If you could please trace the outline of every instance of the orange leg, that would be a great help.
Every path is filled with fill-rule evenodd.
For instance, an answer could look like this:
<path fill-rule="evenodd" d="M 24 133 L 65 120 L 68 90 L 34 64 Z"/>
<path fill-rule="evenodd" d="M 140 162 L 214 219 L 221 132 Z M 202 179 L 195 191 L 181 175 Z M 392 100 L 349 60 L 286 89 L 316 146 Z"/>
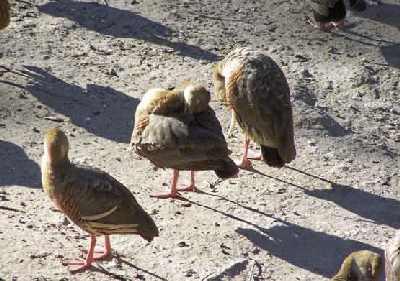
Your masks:
<path fill-rule="evenodd" d="M 156 198 L 163 199 L 172 198 L 176 199 L 185 200 L 180 194 L 177 189 L 177 184 L 179 175 L 179 171 L 174 169 L 173 172 L 173 177 L 171 186 L 171 190 L 170 192 L 158 193 L 150 196 Z"/>
<path fill-rule="evenodd" d="M 90 242 L 88 252 L 85 260 L 81 260 L 63 261 L 62 263 L 63 265 L 67 265 L 70 271 L 72 272 L 76 272 L 85 270 L 91 267 L 91 265 L 94 260 L 93 256 L 95 245 L 96 247 L 96 236 L 91 234 L 90 238 Z"/>
<path fill-rule="evenodd" d="M 194 171 L 190 171 L 191 173 L 191 184 L 187 187 L 178 189 L 178 191 L 187 191 L 196 192 L 198 191 L 195 185 L 195 173 Z"/>

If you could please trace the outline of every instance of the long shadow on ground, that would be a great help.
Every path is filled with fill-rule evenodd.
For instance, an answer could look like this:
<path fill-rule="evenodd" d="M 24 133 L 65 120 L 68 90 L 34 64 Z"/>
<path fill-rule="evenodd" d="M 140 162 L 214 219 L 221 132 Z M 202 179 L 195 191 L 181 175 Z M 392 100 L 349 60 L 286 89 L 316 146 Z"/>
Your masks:
<path fill-rule="evenodd" d="M 22 148 L 15 144 L 7 141 L 0 140 L 0 187 L 5 186 L 13 185 L 29 187 L 34 188 L 41 188 L 41 173 L 39 165 L 28 157 Z"/>
<path fill-rule="evenodd" d="M 56 17 L 61 17 L 66 18 L 89 30 L 95 31 L 98 33 L 111 36 L 118 38 L 133 38 L 172 48 L 178 55 L 211 61 L 217 60 L 218 56 L 211 52 L 198 47 L 181 42 L 173 42 L 167 38 L 173 31 L 165 25 L 148 19 L 136 13 L 92 2 L 84 2 L 69 0 L 60 0 L 56 1 L 52 1 L 38 7 L 40 12 Z"/>
<path fill-rule="evenodd" d="M 400 30 L 400 4 L 380 3 L 379 5 L 375 5 L 370 7 L 365 11 L 361 13 L 357 13 L 357 16 L 381 23 L 385 25 L 396 27 Z M 379 39 L 375 39 L 371 37 L 353 32 L 348 30 L 347 33 L 358 36 L 361 39 L 367 39 L 367 41 L 374 42 L 370 45 L 380 46 L 381 52 L 386 61 L 389 65 L 393 67 L 400 68 L 400 42 L 391 42 Z M 382 47 L 382 42 L 384 44 Z"/>
<path fill-rule="evenodd" d="M 296 266 L 328 278 L 334 275 L 344 258 L 353 251 L 367 249 L 383 255 L 383 250 L 358 241 L 347 239 L 321 232 L 319 232 L 291 223 L 285 223 L 287 224 L 274 226 L 268 229 L 260 228 L 256 229 L 248 228 L 239 228 L 235 231 L 244 236 L 256 246 L 289 263 Z"/>
<path fill-rule="evenodd" d="M 138 104 L 139 100 L 128 96 L 108 86 L 101 86 L 93 84 L 88 84 L 86 89 L 76 85 L 70 84 L 56 77 L 50 73 L 38 67 L 32 66 L 24 66 L 28 71 L 20 71 L 32 80 L 25 86 L 19 86 L 29 92 L 42 103 L 51 108 L 56 112 L 69 117 L 72 123 L 85 129 L 89 132 L 101 137 L 118 142 L 126 143 L 129 142 L 134 122 L 134 113 Z"/>
<path fill-rule="evenodd" d="M 399 4 L 381 3 L 378 5 L 370 6 L 368 9 L 361 13 L 357 13 L 357 16 L 370 19 L 371 20 L 379 22 L 383 24 L 388 25 L 395 27 L 400 28 L 400 6 Z"/>
<path fill-rule="evenodd" d="M 368 220 L 376 224 L 380 224 L 387 225 L 394 228 L 400 228 L 400 222 L 399 218 L 400 210 L 400 202 L 394 199 L 386 198 L 358 189 L 348 186 L 338 184 L 334 184 L 330 190 L 323 189 L 315 190 L 305 190 L 304 193 L 317 198 L 333 202 L 339 206 Z"/>
<path fill-rule="evenodd" d="M 399 213 L 400 215 L 400 201 L 393 199 L 384 197 L 370 193 L 361 189 L 336 183 L 300 170 L 292 167 L 286 166 L 287 168 L 305 175 L 331 184 L 331 189 L 309 189 L 286 182 L 297 187 L 302 189 L 305 194 L 324 200 L 330 201 L 347 210 L 358 215 L 363 218 L 379 225 L 383 224 L 398 229 L 400 226 Z"/>
<path fill-rule="evenodd" d="M 204 194 L 211 195 L 255 213 L 274 219 L 279 225 L 266 229 L 244 219 L 235 216 L 195 202 L 191 203 L 216 212 L 232 219 L 248 224 L 252 228 L 240 228 L 236 231 L 244 236 L 257 246 L 282 259 L 294 265 L 302 268 L 314 273 L 327 277 L 331 277 L 339 267 L 345 256 L 354 251 L 368 249 L 383 255 L 383 250 L 355 240 L 341 238 L 336 236 L 312 230 L 277 218 L 272 214 L 265 213 L 258 210 L 233 201 L 221 196 L 206 193 Z M 313 178 L 332 184 L 332 189 L 324 190 L 309 190 L 296 184 L 267 175 L 259 171 L 253 171 L 264 176 L 295 187 L 302 190 L 307 194 L 325 200 L 329 200 L 346 209 L 378 224 L 385 224 L 395 228 L 399 228 L 398 216 L 400 209 L 400 203 L 396 200 L 384 198 L 349 186 L 340 185 L 318 176 L 313 175 L 295 168 L 287 166 L 287 168 Z"/>
<path fill-rule="evenodd" d="M 238 228 L 236 232 L 245 237 L 256 246 L 285 261 L 296 266 L 325 277 L 331 277 L 339 267 L 344 258 L 353 251 L 367 249 L 378 253 L 383 254 L 383 250 L 355 240 L 347 239 L 321 232 L 319 232 L 288 222 L 276 217 L 272 214 L 268 214 L 247 206 L 241 204 L 237 204 L 233 201 L 222 197 L 226 201 L 274 220 L 278 224 L 268 229 L 262 227 L 251 221 L 217 209 L 210 206 L 189 200 L 188 201 L 192 204 L 217 213 L 226 217 L 249 225 L 249 228 Z"/>

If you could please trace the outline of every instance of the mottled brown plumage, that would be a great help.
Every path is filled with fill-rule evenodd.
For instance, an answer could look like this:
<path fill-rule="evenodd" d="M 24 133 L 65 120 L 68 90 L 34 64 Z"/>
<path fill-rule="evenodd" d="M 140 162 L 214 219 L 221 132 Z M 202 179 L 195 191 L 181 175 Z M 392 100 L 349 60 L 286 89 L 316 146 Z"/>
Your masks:
<path fill-rule="evenodd" d="M 395 235 L 387 244 L 385 248 L 385 265 L 386 281 L 399 281 L 400 279 L 400 231 L 397 231 Z"/>
<path fill-rule="evenodd" d="M 0 0 L 0 30 L 5 28 L 9 25 L 10 21 L 10 6 L 8 0 Z"/>
<path fill-rule="evenodd" d="M 42 184 L 45 191 L 59 210 L 69 217 L 72 221 L 82 229 L 90 234 L 93 239 L 98 235 L 106 235 L 106 244 L 108 239 L 107 235 L 116 234 L 137 234 L 150 241 L 156 236 L 158 236 L 158 230 L 153 220 L 142 208 L 137 202 L 132 194 L 126 187 L 111 176 L 100 170 L 85 166 L 77 165 L 69 161 L 68 154 L 69 146 L 67 136 L 60 130 L 55 128 L 48 131 L 45 137 L 44 144 L 44 154 L 42 160 Z"/>
<path fill-rule="evenodd" d="M 347 256 L 344 260 L 339 271 L 332 279 L 332 281 L 377 281 L 381 270 L 382 264 L 381 256 L 379 254 L 366 250 L 354 252 Z"/>
<path fill-rule="evenodd" d="M 210 94 L 204 87 L 186 81 L 184 85 L 180 85 L 173 90 L 157 89 L 151 89 L 145 94 L 137 108 L 135 115 L 135 125 L 131 140 L 131 145 L 137 154 L 147 158 L 157 167 L 166 168 L 171 168 L 175 170 L 189 170 L 193 171 L 204 170 L 214 170 L 218 176 L 224 178 L 234 176 L 237 172 L 237 168 L 234 163 L 229 157 L 229 151 L 219 123 L 214 112 L 209 106 Z M 173 194 L 167 197 L 177 197 Z"/>
<path fill-rule="evenodd" d="M 270 166 L 281 167 L 295 159 L 296 153 L 294 138 L 292 111 L 290 99 L 290 90 L 286 78 L 277 64 L 269 57 L 260 51 L 247 48 L 238 48 L 231 52 L 220 62 L 215 66 L 213 75 L 216 95 L 233 113 L 235 119 L 246 135 L 261 146 L 264 161 Z M 250 164 L 247 159 L 248 140 L 245 146 L 245 153 L 242 163 L 247 168 Z"/>

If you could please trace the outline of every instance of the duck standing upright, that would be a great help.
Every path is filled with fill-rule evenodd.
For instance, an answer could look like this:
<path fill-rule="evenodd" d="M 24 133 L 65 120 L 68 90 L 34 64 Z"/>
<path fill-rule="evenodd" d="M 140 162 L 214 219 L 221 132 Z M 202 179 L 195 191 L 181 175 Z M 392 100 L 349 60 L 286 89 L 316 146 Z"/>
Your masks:
<path fill-rule="evenodd" d="M 94 260 L 104 259 L 111 254 L 111 245 L 109 235 L 116 234 L 138 234 L 146 240 L 151 242 L 158 234 L 158 230 L 153 220 L 137 202 L 132 194 L 125 186 L 103 171 L 89 167 L 73 164 L 68 157 L 69 144 L 66 135 L 59 129 L 55 128 L 47 131 L 44 141 L 44 153 L 41 166 L 42 172 L 42 183 L 44 191 L 50 198 L 58 209 L 65 214 L 68 218 L 82 229 L 90 234 L 90 243 L 86 260 L 78 261 L 64 262 L 64 265 L 71 265 L 70 271 L 77 271 L 89 268 Z M 105 235 L 105 248 L 103 253 L 97 256 L 93 254 L 98 235 Z"/>
<path fill-rule="evenodd" d="M 250 139 L 261 145 L 262 158 L 267 164 L 273 167 L 281 167 L 295 159 L 296 154 L 292 114 L 292 108 L 290 100 L 290 90 L 285 76 L 279 67 L 271 58 L 260 51 L 248 48 L 238 48 L 229 53 L 226 57 L 215 66 L 213 73 L 215 92 L 218 97 L 232 112 L 232 116 L 238 123 L 245 135 L 243 159 L 238 166 L 249 170 L 252 166 L 248 156 L 248 150 Z"/>
<path fill-rule="evenodd" d="M 219 123 L 214 112 L 209 106 L 210 94 L 203 86 L 188 81 L 172 90 L 159 89 L 151 89 L 144 95 L 135 113 L 135 124 L 131 140 L 131 146 L 137 154 L 150 160 L 156 167 L 173 169 L 173 178 L 170 192 L 155 194 L 154 197 L 163 198 L 182 198 L 178 191 L 196 191 L 194 175 L 194 171 L 207 170 L 215 170 L 216 175 L 221 178 L 227 178 L 235 176 L 239 170 L 229 156 L 230 152 L 228 148 Z M 189 187 L 182 189 L 177 189 L 177 182 L 180 170 L 191 170 L 191 183 Z"/>

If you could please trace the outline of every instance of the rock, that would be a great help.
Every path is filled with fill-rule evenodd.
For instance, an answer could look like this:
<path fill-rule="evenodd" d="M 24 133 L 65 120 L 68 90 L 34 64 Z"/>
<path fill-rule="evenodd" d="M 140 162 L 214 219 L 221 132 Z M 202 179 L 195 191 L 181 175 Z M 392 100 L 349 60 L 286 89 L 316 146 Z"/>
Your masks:
<path fill-rule="evenodd" d="M 178 242 L 177 246 L 178 244 L 178 247 L 189 247 L 189 243 L 188 245 L 185 241 L 182 241 Z"/>

